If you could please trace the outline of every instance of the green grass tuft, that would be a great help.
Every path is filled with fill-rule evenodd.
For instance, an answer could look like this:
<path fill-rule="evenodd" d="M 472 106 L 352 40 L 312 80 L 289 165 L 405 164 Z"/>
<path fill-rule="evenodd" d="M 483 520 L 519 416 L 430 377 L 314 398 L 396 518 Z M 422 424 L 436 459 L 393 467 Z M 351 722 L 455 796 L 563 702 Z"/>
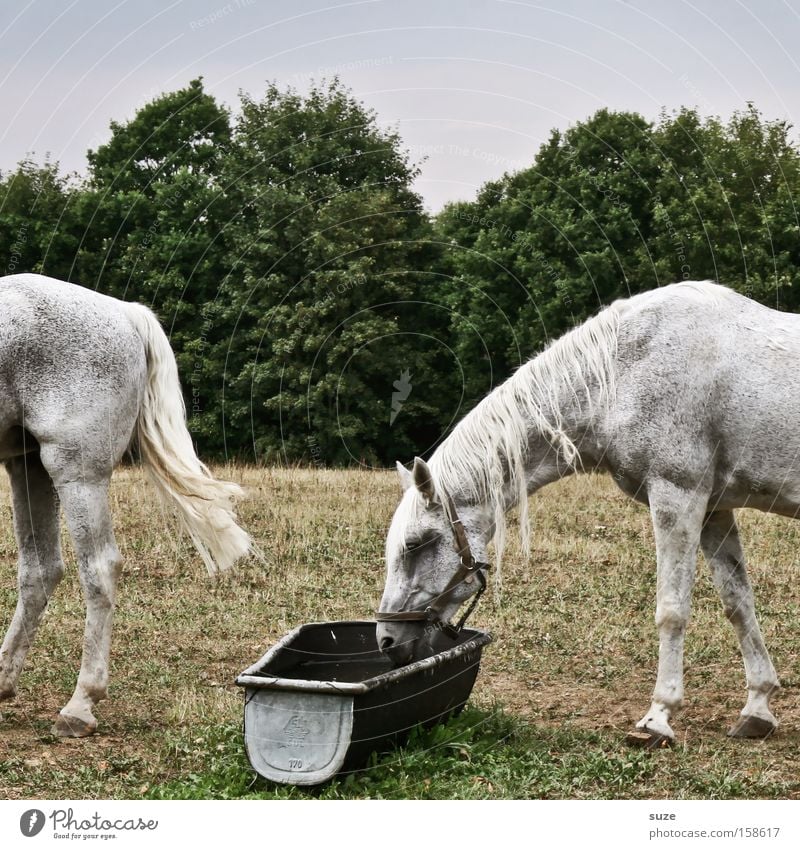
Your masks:
<path fill-rule="evenodd" d="M 653 771 L 653 760 L 646 753 L 608 749 L 602 737 L 584 732 L 556 732 L 539 729 L 499 711 L 489 712 L 468 708 L 459 717 L 430 729 L 415 729 L 405 746 L 373 757 L 363 770 L 339 777 L 320 787 L 307 789 L 273 784 L 256 776 L 244 758 L 241 727 L 234 725 L 207 728 L 169 743 L 170 756 L 186 766 L 187 773 L 178 779 L 150 788 L 148 796 L 155 799 L 293 799 L 314 797 L 324 799 L 452 799 L 498 799 L 588 797 L 615 798 L 630 791 Z"/>

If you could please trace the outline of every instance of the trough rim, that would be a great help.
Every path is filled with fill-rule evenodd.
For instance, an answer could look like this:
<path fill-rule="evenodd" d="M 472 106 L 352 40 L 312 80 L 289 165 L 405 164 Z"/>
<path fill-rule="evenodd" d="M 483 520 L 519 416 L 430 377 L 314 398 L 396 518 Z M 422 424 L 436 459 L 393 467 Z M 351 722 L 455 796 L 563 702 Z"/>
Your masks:
<path fill-rule="evenodd" d="M 429 657 L 389 671 L 360 682 L 342 682 L 283 678 L 278 676 L 266 676 L 258 671 L 303 632 L 315 628 L 343 625 L 377 625 L 376 620 L 337 620 L 339 621 L 306 623 L 295 628 L 279 640 L 256 662 L 239 674 L 235 680 L 236 685 L 249 688 L 333 693 L 345 695 L 364 694 L 415 674 L 433 669 L 458 657 L 479 652 L 494 639 L 489 632 L 464 627 L 463 633 L 471 635 L 466 641 Z"/>

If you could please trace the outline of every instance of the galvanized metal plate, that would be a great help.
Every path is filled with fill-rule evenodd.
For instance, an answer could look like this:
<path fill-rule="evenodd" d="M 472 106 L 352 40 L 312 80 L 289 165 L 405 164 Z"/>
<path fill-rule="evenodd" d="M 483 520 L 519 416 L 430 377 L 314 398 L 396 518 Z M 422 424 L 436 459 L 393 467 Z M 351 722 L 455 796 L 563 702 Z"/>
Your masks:
<path fill-rule="evenodd" d="M 245 748 L 251 764 L 258 773 L 275 782 L 302 785 L 319 784 L 334 776 L 342 767 L 351 741 L 353 721 L 353 698 L 349 695 L 334 696 L 328 693 L 300 692 L 259 689 L 249 691 L 245 709 Z"/>

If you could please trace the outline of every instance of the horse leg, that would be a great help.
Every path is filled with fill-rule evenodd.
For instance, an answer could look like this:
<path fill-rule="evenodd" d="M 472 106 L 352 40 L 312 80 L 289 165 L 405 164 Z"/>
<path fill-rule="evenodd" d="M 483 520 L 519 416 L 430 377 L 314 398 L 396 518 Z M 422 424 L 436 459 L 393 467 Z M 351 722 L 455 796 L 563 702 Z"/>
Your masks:
<path fill-rule="evenodd" d="M 744 662 L 748 693 L 748 698 L 740 719 L 729 731 L 729 737 L 767 738 L 779 724 L 769 709 L 769 698 L 780 687 L 777 675 L 764 642 L 756 616 L 753 593 L 746 570 L 746 564 L 733 512 L 726 510 L 709 513 L 701 535 L 702 550 L 710 565 L 713 581 L 723 603 L 725 615 L 731 622 L 737 634 Z"/>
<path fill-rule="evenodd" d="M 657 591 L 656 624 L 659 636 L 659 655 L 657 679 L 650 709 L 636 726 L 650 736 L 646 745 L 654 746 L 674 740 L 674 733 L 669 722 L 681 705 L 683 697 L 683 654 L 685 633 L 690 614 L 691 594 L 694 581 L 701 530 L 707 506 L 707 497 L 703 494 L 682 488 L 660 479 L 649 486 L 648 495 L 654 528 L 657 558 Z"/>
<path fill-rule="evenodd" d="M 18 599 L 15 612 L 0 651 L 0 700 L 12 698 L 16 692 L 16 685 L 28 651 L 33 641 L 48 600 L 63 576 L 63 563 L 61 555 L 58 500 L 50 478 L 44 468 L 38 455 L 31 454 L 6 461 L 6 467 L 10 477 L 15 534 L 18 545 Z"/>
<path fill-rule="evenodd" d="M 94 706 L 107 694 L 109 657 L 113 615 L 118 577 L 121 570 L 121 558 L 115 542 L 108 499 L 108 478 L 97 480 L 76 480 L 74 475 L 54 475 L 78 562 L 79 575 L 87 609 L 82 662 L 75 691 L 66 706 L 62 709 L 53 729 L 60 736 L 83 737 L 95 732 L 97 723 L 92 712 Z"/>

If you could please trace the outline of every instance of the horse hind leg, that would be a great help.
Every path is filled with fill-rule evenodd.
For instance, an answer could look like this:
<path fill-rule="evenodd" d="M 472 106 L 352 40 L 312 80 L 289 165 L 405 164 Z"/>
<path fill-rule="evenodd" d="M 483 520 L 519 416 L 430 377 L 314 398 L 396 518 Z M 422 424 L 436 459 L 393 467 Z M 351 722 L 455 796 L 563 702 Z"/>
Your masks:
<path fill-rule="evenodd" d="M 764 642 L 756 616 L 752 588 L 747 575 L 745 560 L 733 511 L 716 511 L 707 517 L 701 536 L 702 550 L 710 565 L 713 581 L 722 601 L 726 617 L 730 620 L 737 634 L 744 662 L 748 693 L 747 702 L 738 721 L 729 731 L 729 737 L 762 738 L 769 736 L 779 724 L 769 708 L 769 699 L 780 686 L 777 675 Z"/>
<path fill-rule="evenodd" d="M 93 733 L 98 725 L 93 712 L 95 705 L 107 695 L 109 656 L 116 588 L 121 566 L 121 558 L 114 538 L 108 496 L 110 469 L 96 472 L 90 475 L 85 472 L 79 474 L 67 464 L 60 463 L 43 448 L 43 460 L 52 463 L 51 473 L 55 482 L 77 558 L 79 575 L 86 606 L 86 617 L 82 661 L 75 691 L 60 713 L 53 729 L 59 736 L 83 737 Z"/>
<path fill-rule="evenodd" d="M 19 552 L 17 606 L 0 651 L 0 700 L 15 696 L 18 678 L 49 599 L 62 577 L 64 570 L 61 556 L 58 500 L 50 478 L 36 453 L 8 460 L 5 465 L 10 476 L 15 533 Z"/>

